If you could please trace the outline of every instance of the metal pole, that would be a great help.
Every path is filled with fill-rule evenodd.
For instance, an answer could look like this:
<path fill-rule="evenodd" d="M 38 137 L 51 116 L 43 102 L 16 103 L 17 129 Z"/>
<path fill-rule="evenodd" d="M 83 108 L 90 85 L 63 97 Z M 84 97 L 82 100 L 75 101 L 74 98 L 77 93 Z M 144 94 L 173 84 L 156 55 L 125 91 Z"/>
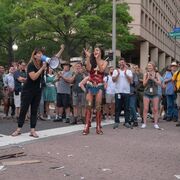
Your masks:
<path fill-rule="evenodd" d="M 174 61 L 176 61 L 176 45 L 177 45 L 176 41 L 177 41 L 175 36 L 174 47 Z M 175 16 L 175 24 L 174 28 L 176 28 L 177 24 L 177 20 L 178 8 L 177 8 Z"/>
<path fill-rule="evenodd" d="M 176 62 L 176 36 L 175 39 L 174 44 L 175 42 L 174 47 L 174 59 Z"/>
<path fill-rule="evenodd" d="M 111 65 L 113 65 L 113 67 L 116 67 L 116 0 L 113 0 L 113 10 L 112 25 L 112 48 L 113 56 L 113 60 Z"/>

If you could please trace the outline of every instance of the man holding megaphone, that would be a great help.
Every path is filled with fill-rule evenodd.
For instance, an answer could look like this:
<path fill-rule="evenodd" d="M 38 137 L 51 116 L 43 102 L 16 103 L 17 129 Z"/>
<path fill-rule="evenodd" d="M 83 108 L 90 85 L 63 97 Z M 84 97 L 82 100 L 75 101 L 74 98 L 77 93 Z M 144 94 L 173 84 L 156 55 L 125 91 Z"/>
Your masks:
<path fill-rule="evenodd" d="M 36 132 L 35 129 L 37 121 L 37 115 L 38 107 L 40 102 L 42 89 L 42 85 L 44 74 L 44 70 L 46 69 L 47 63 L 48 63 L 54 67 L 52 62 L 53 62 L 52 58 L 43 58 L 43 54 L 44 50 L 36 48 L 32 53 L 31 58 L 27 66 L 27 79 L 25 83 L 24 84 L 21 97 L 21 107 L 20 114 L 18 120 L 18 128 L 13 132 L 12 136 L 17 136 L 21 134 L 21 129 L 23 126 L 27 112 L 29 108 L 29 106 L 31 106 L 30 119 L 30 128 L 31 128 L 30 132 L 30 136 L 37 138 L 39 137 Z M 55 56 L 57 60 L 61 55 L 64 50 L 64 45 L 61 45 L 61 49 Z"/>

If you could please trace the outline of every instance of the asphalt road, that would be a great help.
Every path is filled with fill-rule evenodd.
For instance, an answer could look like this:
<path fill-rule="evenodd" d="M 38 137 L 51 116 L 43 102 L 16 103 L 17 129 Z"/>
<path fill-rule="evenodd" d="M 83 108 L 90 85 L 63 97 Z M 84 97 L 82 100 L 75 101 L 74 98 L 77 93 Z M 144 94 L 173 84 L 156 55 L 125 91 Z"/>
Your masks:
<path fill-rule="evenodd" d="M 50 137 L 48 138 L 26 143 L 21 145 L 27 156 L 7 160 L 5 161 L 30 160 L 36 159 L 41 161 L 41 163 L 35 164 L 30 164 L 11 166 L 5 166 L 6 170 L 0 171 L 0 180 L 50 180 L 78 180 L 82 179 L 93 180 L 175 180 L 179 179 L 174 175 L 180 175 L 180 145 L 179 141 L 180 133 L 180 128 L 176 127 L 174 122 L 169 122 L 161 121 L 159 125 L 165 130 L 157 130 L 153 128 L 153 124 L 149 122 L 147 129 L 133 128 L 135 129 L 127 129 L 121 125 L 120 128 L 113 130 L 111 125 L 103 127 L 104 135 L 96 135 L 95 128 L 92 128 L 90 134 L 87 136 L 83 136 L 80 131 L 59 136 Z"/>

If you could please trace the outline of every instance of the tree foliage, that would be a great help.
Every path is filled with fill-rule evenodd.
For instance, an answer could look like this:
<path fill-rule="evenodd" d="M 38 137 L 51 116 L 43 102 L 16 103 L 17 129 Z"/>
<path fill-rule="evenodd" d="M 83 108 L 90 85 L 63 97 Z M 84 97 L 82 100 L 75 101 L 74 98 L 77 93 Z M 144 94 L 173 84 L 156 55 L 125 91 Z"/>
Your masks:
<path fill-rule="evenodd" d="M 45 46 L 47 50 L 47 54 L 51 55 L 55 53 L 61 43 L 64 43 L 66 47 L 65 57 L 68 58 L 72 56 L 80 55 L 82 48 L 88 45 L 93 46 L 98 43 L 103 45 L 106 48 L 111 49 L 112 29 L 112 0 L 61 0 L 36 0 L 32 1 L 26 0 L 0 0 L 0 33 L 4 35 L 0 39 L 0 46 L 8 49 L 7 45 L 11 40 L 11 48 L 14 41 L 18 42 L 19 49 L 17 56 L 27 59 L 30 55 L 33 48 L 37 46 Z M 133 48 L 132 43 L 134 36 L 129 34 L 129 30 L 128 25 L 132 20 L 128 13 L 128 8 L 127 4 L 117 4 L 117 47 L 123 52 Z"/>

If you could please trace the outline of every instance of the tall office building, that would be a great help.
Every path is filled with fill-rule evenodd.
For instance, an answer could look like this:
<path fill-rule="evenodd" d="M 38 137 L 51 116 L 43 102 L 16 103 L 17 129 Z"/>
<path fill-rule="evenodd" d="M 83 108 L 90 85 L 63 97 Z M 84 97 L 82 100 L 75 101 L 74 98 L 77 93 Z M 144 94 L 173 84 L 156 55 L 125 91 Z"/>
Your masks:
<path fill-rule="evenodd" d="M 175 40 L 169 37 L 168 33 L 172 31 L 175 26 L 180 28 L 180 0 L 117 0 L 117 4 L 118 3 L 126 2 L 129 6 L 129 10 L 130 14 L 133 18 L 133 22 L 130 25 L 131 29 L 131 33 L 135 34 L 137 36 L 137 40 L 135 43 L 135 49 L 131 52 L 126 54 L 126 58 L 130 60 L 133 64 L 134 63 L 140 64 L 141 68 L 145 69 L 147 62 L 151 60 L 156 62 L 157 66 L 161 69 L 175 60 L 180 61 L 180 39 Z"/>

